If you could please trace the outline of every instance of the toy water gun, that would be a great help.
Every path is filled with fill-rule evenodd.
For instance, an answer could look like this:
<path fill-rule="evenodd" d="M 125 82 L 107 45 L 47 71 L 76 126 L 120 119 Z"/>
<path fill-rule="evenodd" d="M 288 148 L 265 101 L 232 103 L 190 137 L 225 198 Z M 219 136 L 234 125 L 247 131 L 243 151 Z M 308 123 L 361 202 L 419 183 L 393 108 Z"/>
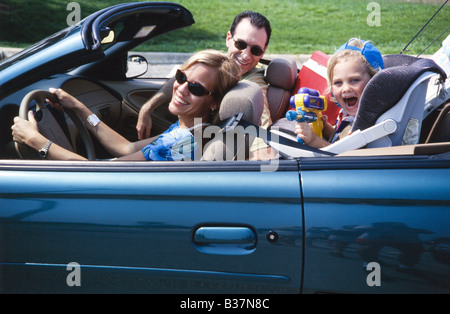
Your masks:
<path fill-rule="evenodd" d="M 320 95 L 318 91 L 310 88 L 303 87 L 299 89 L 298 93 L 290 97 L 290 104 L 293 109 L 286 112 L 286 118 L 291 121 L 306 122 L 311 123 L 314 133 L 320 137 L 322 137 L 323 124 L 321 112 L 327 109 L 327 101 L 325 96 Z M 303 143 L 304 141 L 299 137 L 297 137 L 298 142 Z"/>

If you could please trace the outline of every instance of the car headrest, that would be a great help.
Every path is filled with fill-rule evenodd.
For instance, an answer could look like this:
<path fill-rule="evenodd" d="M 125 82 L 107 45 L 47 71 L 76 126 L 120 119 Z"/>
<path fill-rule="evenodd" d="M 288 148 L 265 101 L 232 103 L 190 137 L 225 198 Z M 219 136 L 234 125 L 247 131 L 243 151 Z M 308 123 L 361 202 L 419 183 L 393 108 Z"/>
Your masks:
<path fill-rule="evenodd" d="M 392 55 L 387 55 L 383 56 L 383 61 L 385 65 L 385 68 L 387 68 L 395 66 L 408 66 L 417 61 L 421 59 L 421 58 L 416 57 L 408 55 L 398 54 L 390 54 Z"/>
<path fill-rule="evenodd" d="M 242 80 L 223 97 L 219 111 L 219 120 L 223 121 L 239 113 L 243 112 L 243 119 L 254 124 L 259 126 L 264 106 L 264 97 L 261 89 L 258 84 L 248 81 Z"/>
<path fill-rule="evenodd" d="M 274 58 L 269 64 L 266 71 L 265 79 L 268 84 L 267 99 L 271 115 L 272 121 L 276 121 L 281 118 L 287 109 L 290 97 L 294 88 L 298 73 L 297 64 L 294 58 L 287 56 L 282 58 Z"/>
<path fill-rule="evenodd" d="M 275 58 L 271 60 L 267 68 L 265 77 L 266 81 L 269 85 L 281 88 L 286 90 L 290 90 L 294 87 L 295 81 L 298 73 L 297 65 L 295 59 L 289 56 L 281 58 Z"/>
<path fill-rule="evenodd" d="M 439 74 L 445 78 L 446 76 L 445 72 L 431 59 L 423 59 L 419 58 L 416 60 L 406 58 L 410 61 L 414 61 L 409 65 L 392 66 L 378 72 L 369 82 L 365 88 L 361 97 L 359 108 L 351 131 L 359 130 L 363 130 L 374 125 L 379 117 L 388 110 L 395 106 L 418 77 L 428 71 L 434 72 Z"/>

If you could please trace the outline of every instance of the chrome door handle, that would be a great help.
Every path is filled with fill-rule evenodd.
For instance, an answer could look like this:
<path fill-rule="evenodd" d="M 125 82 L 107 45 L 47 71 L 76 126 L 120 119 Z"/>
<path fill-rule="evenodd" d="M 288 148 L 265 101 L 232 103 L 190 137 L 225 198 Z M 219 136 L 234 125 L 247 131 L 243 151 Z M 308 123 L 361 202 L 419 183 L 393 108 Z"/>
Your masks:
<path fill-rule="evenodd" d="M 235 226 L 202 226 L 194 229 L 193 239 L 194 245 L 200 252 L 205 253 L 214 254 L 237 255 L 250 254 L 256 247 L 257 240 L 255 231 L 249 227 Z"/>

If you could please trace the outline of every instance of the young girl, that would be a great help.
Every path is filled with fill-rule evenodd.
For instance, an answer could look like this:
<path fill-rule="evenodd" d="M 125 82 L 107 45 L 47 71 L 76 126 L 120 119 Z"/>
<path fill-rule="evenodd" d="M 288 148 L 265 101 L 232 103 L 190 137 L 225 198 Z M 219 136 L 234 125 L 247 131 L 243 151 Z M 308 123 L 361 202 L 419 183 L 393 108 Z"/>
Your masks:
<path fill-rule="evenodd" d="M 341 108 L 336 122 L 335 127 L 325 121 L 323 130 L 324 138 L 328 138 L 328 141 L 317 136 L 314 132 L 310 124 L 305 122 L 297 122 L 295 128 L 295 132 L 304 142 L 308 146 L 319 148 L 326 146 L 349 134 L 355 116 L 357 112 L 362 93 L 369 80 L 376 74 L 379 69 L 383 69 L 384 65 L 381 53 L 369 42 L 358 39 L 350 39 L 346 44 L 342 45 L 330 59 L 327 68 L 328 83 L 332 96 Z"/>
<path fill-rule="evenodd" d="M 178 121 L 162 134 L 156 137 L 135 142 L 130 142 L 101 121 L 96 121 L 92 123 L 85 123 L 89 130 L 112 155 L 130 160 L 192 160 L 197 145 L 190 130 L 194 125 L 195 119 L 201 118 L 203 123 L 209 123 L 213 112 L 219 108 L 222 99 L 229 90 L 236 85 L 240 78 L 240 67 L 224 53 L 213 50 L 205 50 L 195 54 L 181 66 L 176 75 L 176 79 L 173 86 L 173 95 L 169 107 L 170 112 L 178 116 Z M 13 139 L 38 151 L 45 145 L 48 149 L 47 158 L 59 160 L 85 160 L 85 158 L 67 150 L 50 141 L 39 133 L 33 113 L 30 111 L 28 115 L 29 121 L 16 117 L 12 129 Z M 94 116 L 85 105 L 61 89 L 49 89 L 59 98 L 59 102 L 51 105 L 60 110 L 65 107 L 74 110 L 85 122 Z"/>

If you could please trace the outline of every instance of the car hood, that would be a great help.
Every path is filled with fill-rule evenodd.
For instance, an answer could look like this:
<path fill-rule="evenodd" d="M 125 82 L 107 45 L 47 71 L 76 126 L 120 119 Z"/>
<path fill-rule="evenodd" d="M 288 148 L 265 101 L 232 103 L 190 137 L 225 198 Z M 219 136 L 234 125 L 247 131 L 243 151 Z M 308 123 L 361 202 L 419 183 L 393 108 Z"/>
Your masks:
<path fill-rule="evenodd" d="M 120 4 L 103 9 L 92 14 L 73 26 L 67 28 L 43 40 L 0 63 L 0 99 L 26 86 L 51 75 L 65 72 L 91 62 L 103 59 L 105 55 L 102 40 L 108 32 L 110 26 L 120 19 L 129 18 L 134 20 L 128 27 L 127 32 L 122 32 L 116 42 L 107 45 L 109 50 L 120 41 L 121 46 L 128 50 L 151 38 L 164 33 L 193 24 L 194 20 L 190 11 L 178 4 L 167 2 L 137 2 Z M 151 26 L 151 31 L 137 34 L 142 28 Z"/>

